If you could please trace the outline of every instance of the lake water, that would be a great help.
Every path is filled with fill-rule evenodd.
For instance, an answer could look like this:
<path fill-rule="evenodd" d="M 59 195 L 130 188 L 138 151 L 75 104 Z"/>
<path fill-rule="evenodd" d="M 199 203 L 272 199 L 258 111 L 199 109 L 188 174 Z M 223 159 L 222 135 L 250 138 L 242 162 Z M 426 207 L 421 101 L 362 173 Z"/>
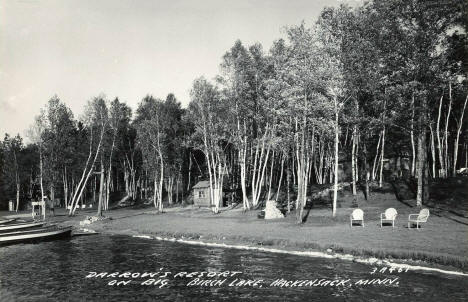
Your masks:
<path fill-rule="evenodd" d="M 413 271 L 372 273 L 375 267 L 349 261 L 325 259 L 255 251 L 207 247 L 124 236 L 92 235 L 58 241 L 0 247 L 0 301 L 217 301 L 221 300 L 252 301 L 442 301 L 465 301 L 468 293 L 468 277 Z M 197 277 L 201 271 L 210 272 Z M 366 280 L 375 284 L 362 284 Z"/>

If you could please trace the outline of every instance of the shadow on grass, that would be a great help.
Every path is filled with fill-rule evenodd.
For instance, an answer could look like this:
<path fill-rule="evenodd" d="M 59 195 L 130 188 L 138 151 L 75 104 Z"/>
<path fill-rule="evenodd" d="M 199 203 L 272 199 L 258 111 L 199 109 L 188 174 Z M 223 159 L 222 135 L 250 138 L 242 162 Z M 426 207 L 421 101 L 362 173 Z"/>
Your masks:
<path fill-rule="evenodd" d="M 302 219 L 302 223 L 305 223 L 307 220 L 311 210 L 312 209 L 308 208 L 306 213 L 303 217 Z"/>

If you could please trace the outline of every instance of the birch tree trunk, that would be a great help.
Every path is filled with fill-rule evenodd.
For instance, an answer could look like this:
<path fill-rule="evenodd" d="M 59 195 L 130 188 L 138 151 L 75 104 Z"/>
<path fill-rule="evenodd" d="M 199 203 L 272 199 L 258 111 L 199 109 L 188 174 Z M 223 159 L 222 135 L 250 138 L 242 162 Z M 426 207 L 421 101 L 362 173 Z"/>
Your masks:
<path fill-rule="evenodd" d="M 180 177 L 180 173 L 178 173 L 176 181 L 176 203 L 179 203 L 179 189 Z"/>
<path fill-rule="evenodd" d="M 129 180 L 128 182 L 129 178 L 128 173 L 126 162 L 125 160 L 124 162 L 124 177 L 125 191 L 128 196 L 130 195 L 129 188 Z"/>
<path fill-rule="evenodd" d="M 73 173 L 72 172 L 71 179 L 71 190 L 69 195 L 69 199 L 66 202 L 66 209 L 70 209 L 68 208 L 71 207 L 72 197 L 74 194 L 75 188 L 76 190 L 75 186 L 75 182 Z"/>
<path fill-rule="evenodd" d="M 30 176 L 29 190 L 28 194 L 29 198 L 33 199 L 33 183 L 34 185 L 33 178 L 33 170 L 32 166 L 30 172 L 29 176 Z"/>
<path fill-rule="evenodd" d="M 365 194 L 366 200 L 369 200 L 370 198 L 369 182 L 370 178 L 369 168 L 367 160 L 367 143 L 365 138 L 364 137 L 363 144 L 363 151 L 364 165 L 364 169 L 365 187 Z"/>
<path fill-rule="evenodd" d="M 423 180 L 424 164 L 424 160 L 425 160 L 423 144 L 425 143 L 424 136 L 424 135 L 420 133 L 418 136 L 418 160 L 417 179 L 418 177 L 417 186 L 417 202 L 416 206 L 420 207 L 422 206 L 423 198 Z"/>
<path fill-rule="evenodd" d="M 73 215 L 75 211 L 80 196 L 82 192 L 82 185 L 85 180 L 86 177 L 89 177 L 90 173 L 90 171 L 87 175 L 88 169 L 88 165 L 93 153 L 92 152 L 93 136 L 93 132 L 91 129 L 90 146 L 88 157 L 79 182 L 74 190 L 74 192 L 72 195 L 70 205 L 69 216 Z M 97 153 L 95 156 L 92 164 L 90 170 L 91 171 L 94 165 L 95 161 L 97 157 Z"/>
<path fill-rule="evenodd" d="M 167 192 L 168 196 L 168 201 L 171 206 L 173 203 L 173 176 L 170 176 L 168 180 Z"/>
<path fill-rule="evenodd" d="M 148 198 L 148 171 L 149 170 L 145 169 L 145 200 L 149 199 Z"/>
<path fill-rule="evenodd" d="M 290 183 L 291 175 L 290 168 L 287 168 L 287 210 L 289 214 L 290 212 L 291 207 L 290 192 Z"/>
<path fill-rule="evenodd" d="M 95 174 L 94 178 L 93 189 L 93 203 L 96 204 L 96 200 L 97 184 L 97 177 Z"/>
<path fill-rule="evenodd" d="M 239 151 L 239 160 L 240 168 L 241 186 L 243 202 L 243 209 L 246 210 L 250 210 L 250 204 L 247 196 L 246 179 L 246 149 L 244 149 Z"/>
<path fill-rule="evenodd" d="M 275 200 L 277 203 L 279 195 L 282 182 L 284 166 L 285 158 L 284 152 L 282 155 L 281 163 L 280 176 L 278 184 L 277 192 Z"/>
<path fill-rule="evenodd" d="M 101 166 L 100 177 L 100 185 L 98 203 L 97 216 L 101 217 L 102 215 L 102 210 L 104 194 L 104 165 L 103 160 L 101 155 L 100 168 Z"/>
<path fill-rule="evenodd" d="M 269 158 L 270 149 L 271 147 L 270 142 L 265 142 L 269 139 L 270 131 L 267 125 L 265 132 L 262 137 L 261 140 L 257 141 L 252 178 L 252 204 L 255 208 L 257 206 L 261 195 L 267 163 Z"/>
<path fill-rule="evenodd" d="M 55 190 L 53 182 L 50 186 L 50 198 L 51 206 L 55 206 L 53 205 L 55 198 Z"/>
<path fill-rule="evenodd" d="M 191 185 L 191 174 L 192 164 L 191 151 L 189 151 L 189 161 L 188 172 L 188 176 L 187 189 L 185 190 L 190 191 Z"/>
<path fill-rule="evenodd" d="M 115 143 L 116 132 L 114 132 L 110 154 L 109 158 L 109 162 L 107 175 L 106 182 L 106 187 L 105 210 L 108 210 L 108 206 L 110 197 L 110 189 L 112 170 L 112 161 L 113 151 Z"/>
<path fill-rule="evenodd" d="M 384 127 L 382 131 L 382 141 L 381 148 L 382 146 L 380 158 L 381 160 L 380 170 L 379 179 L 379 185 L 380 189 L 382 187 L 383 179 L 384 158 L 384 153 L 385 139 L 385 124 Z"/>
<path fill-rule="evenodd" d="M 386 99 L 385 97 L 384 103 L 382 121 L 383 126 L 382 135 L 382 145 L 381 154 L 381 163 L 379 179 L 379 185 L 380 189 L 382 187 L 383 179 L 384 159 L 385 153 L 384 155 L 385 145 L 385 133 L 386 129 L 385 124 L 386 104 Z"/>
<path fill-rule="evenodd" d="M 442 94 L 439 102 L 439 106 L 438 115 L 436 127 L 437 141 L 438 156 L 439 158 L 440 170 L 439 177 L 445 178 L 445 174 L 444 172 L 445 170 L 443 158 L 443 149 L 442 142 L 440 136 L 440 122 L 441 114 L 443 99 L 443 92 Z"/>
<path fill-rule="evenodd" d="M 92 155 L 92 137 L 91 135 L 90 147 L 90 151 L 86 165 L 83 171 L 82 180 L 81 178 L 80 182 L 77 187 L 76 191 L 72 200 L 72 205 L 70 210 L 69 215 L 74 215 L 75 211 L 78 206 L 78 202 L 82 196 L 88 180 L 92 172 L 98 155 L 99 155 L 101 147 L 103 137 L 105 130 L 103 124 L 101 131 L 99 142 L 96 151 L 93 161 L 88 171 L 87 172 L 88 166 L 88 162 L 90 158 Z"/>
<path fill-rule="evenodd" d="M 459 142 L 459 138 L 461 131 L 463 123 L 464 111 L 465 111 L 468 100 L 468 94 L 467 96 L 464 103 L 464 104 L 459 121 L 458 120 L 458 125 L 455 143 L 454 149 L 453 168 L 453 176 L 455 177 L 457 173 L 457 164 L 458 154 Z"/>
<path fill-rule="evenodd" d="M 64 170 L 63 182 L 64 188 L 64 200 L 65 208 L 67 207 L 68 201 L 68 183 L 67 170 L 65 165 Z"/>
<path fill-rule="evenodd" d="M 372 171 L 371 180 L 374 181 L 376 176 L 377 159 L 378 161 L 380 153 L 380 151 L 379 153 L 381 141 L 382 135 L 381 131 L 379 134 L 378 145 L 377 143 L 376 153 L 374 159 Z"/>
<path fill-rule="evenodd" d="M 444 137 L 444 149 L 445 173 L 445 177 L 448 177 L 449 173 L 449 166 L 448 139 L 448 127 L 450 119 L 452 103 L 451 83 L 450 81 L 449 84 L 449 106 L 447 115 L 446 119 Z"/>
<path fill-rule="evenodd" d="M 359 151 L 360 137 L 359 128 L 357 128 L 356 131 L 356 135 L 355 152 L 355 179 L 356 183 L 359 182 L 359 164 L 358 157 Z"/>
<path fill-rule="evenodd" d="M 421 207 L 423 202 L 424 196 L 424 190 L 427 190 L 424 185 L 424 171 L 426 167 L 426 133 L 425 129 L 426 125 L 425 126 L 426 120 L 426 107 L 427 102 L 425 97 L 423 95 L 421 102 L 421 114 L 419 118 L 419 123 L 418 146 L 418 160 L 417 175 L 418 179 L 417 184 L 417 195 L 416 206 Z"/>
<path fill-rule="evenodd" d="M 246 128 L 245 118 L 243 121 L 243 126 L 242 130 L 239 116 L 237 113 L 237 130 L 239 143 L 238 160 L 240 168 L 240 178 L 242 195 L 243 203 L 243 207 L 244 211 L 246 210 L 250 210 L 250 205 L 247 194 L 246 182 L 247 180 L 247 169 L 246 165 L 247 157 L 247 136 L 243 133 Z M 238 106 L 236 102 L 236 108 Z M 235 111 L 238 113 L 238 110 Z"/>
<path fill-rule="evenodd" d="M 154 183 L 154 188 L 153 201 L 155 209 L 158 209 L 158 184 L 157 177 L 157 173 L 155 170 L 154 175 L 154 180 L 153 185 Z"/>
<path fill-rule="evenodd" d="M 273 151 L 273 153 L 271 157 L 270 176 L 269 174 L 269 183 L 268 187 L 269 187 L 268 191 L 267 200 L 270 200 L 271 192 L 272 181 L 273 175 L 273 170 L 275 155 L 275 151 Z"/>
<path fill-rule="evenodd" d="M 431 146 L 432 164 L 432 172 L 434 179 L 436 176 L 436 157 L 435 150 L 434 135 L 432 125 L 430 122 L 429 125 L 431 136 Z"/>
<path fill-rule="evenodd" d="M 42 210 L 42 214 L 44 221 L 45 219 L 45 206 L 44 195 L 43 176 L 43 161 L 42 148 L 42 144 L 39 145 L 40 161 L 40 182 L 41 194 Z"/>
<path fill-rule="evenodd" d="M 15 174 L 16 192 L 16 211 L 17 213 L 19 209 L 20 193 L 20 183 L 18 169 L 18 163 L 17 159 L 16 152 L 17 151 L 13 150 L 13 154 L 15 163 L 14 162 L 15 168 Z"/>
<path fill-rule="evenodd" d="M 160 154 L 160 162 L 161 160 L 160 169 L 160 176 L 158 194 L 158 210 L 159 212 L 163 212 L 163 199 L 162 194 L 163 184 L 164 166 L 162 158 L 162 154 Z"/>
<path fill-rule="evenodd" d="M 19 209 L 20 197 L 20 183 L 18 178 L 19 178 L 17 175 L 16 179 L 17 177 L 16 184 L 16 211 L 17 213 Z"/>
<path fill-rule="evenodd" d="M 355 197 L 356 193 L 356 150 L 357 128 L 358 127 L 354 126 L 352 137 L 352 152 L 351 157 L 352 163 L 351 161 L 352 169 L 352 193 Z"/>
<path fill-rule="evenodd" d="M 106 192 L 105 205 L 104 210 L 108 210 L 110 198 L 110 190 L 112 175 L 112 168 L 111 165 L 107 171 L 107 174 L 105 186 Z"/>
<path fill-rule="evenodd" d="M 339 165 L 339 124 L 338 113 L 339 115 L 338 101 L 336 97 L 334 98 L 335 116 L 335 148 L 335 152 L 334 156 L 335 156 L 334 178 L 333 200 L 332 209 L 332 216 L 335 217 L 336 215 L 337 198 L 338 186 L 338 179 L 339 175 L 338 171 Z"/>
<path fill-rule="evenodd" d="M 412 151 L 411 173 L 411 176 L 414 177 L 415 175 L 415 164 L 416 156 L 414 140 L 414 115 L 415 111 L 414 106 L 414 93 L 412 94 L 411 109 L 411 113 L 410 136 Z"/>

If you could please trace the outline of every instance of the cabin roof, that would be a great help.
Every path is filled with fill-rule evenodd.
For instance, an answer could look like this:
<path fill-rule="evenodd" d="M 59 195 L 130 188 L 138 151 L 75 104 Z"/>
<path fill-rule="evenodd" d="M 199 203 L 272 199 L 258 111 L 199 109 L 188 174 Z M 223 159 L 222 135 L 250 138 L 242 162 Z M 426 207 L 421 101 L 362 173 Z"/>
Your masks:
<path fill-rule="evenodd" d="M 202 188 L 209 188 L 210 186 L 210 185 L 209 181 L 202 181 L 198 182 L 194 187 L 193 185 L 193 189 Z"/>

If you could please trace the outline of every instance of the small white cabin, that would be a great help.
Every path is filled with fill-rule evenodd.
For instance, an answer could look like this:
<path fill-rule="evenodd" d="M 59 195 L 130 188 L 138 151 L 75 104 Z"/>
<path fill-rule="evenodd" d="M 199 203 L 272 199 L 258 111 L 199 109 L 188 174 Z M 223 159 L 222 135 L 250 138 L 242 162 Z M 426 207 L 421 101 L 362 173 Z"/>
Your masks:
<path fill-rule="evenodd" d="M 194 205 L 200 207 L 210 207 L 211 205 L 210 190 L 210 185 L 209 181 L 200 181 L 192 188 L 193 190 L 193 197 Z"/>

